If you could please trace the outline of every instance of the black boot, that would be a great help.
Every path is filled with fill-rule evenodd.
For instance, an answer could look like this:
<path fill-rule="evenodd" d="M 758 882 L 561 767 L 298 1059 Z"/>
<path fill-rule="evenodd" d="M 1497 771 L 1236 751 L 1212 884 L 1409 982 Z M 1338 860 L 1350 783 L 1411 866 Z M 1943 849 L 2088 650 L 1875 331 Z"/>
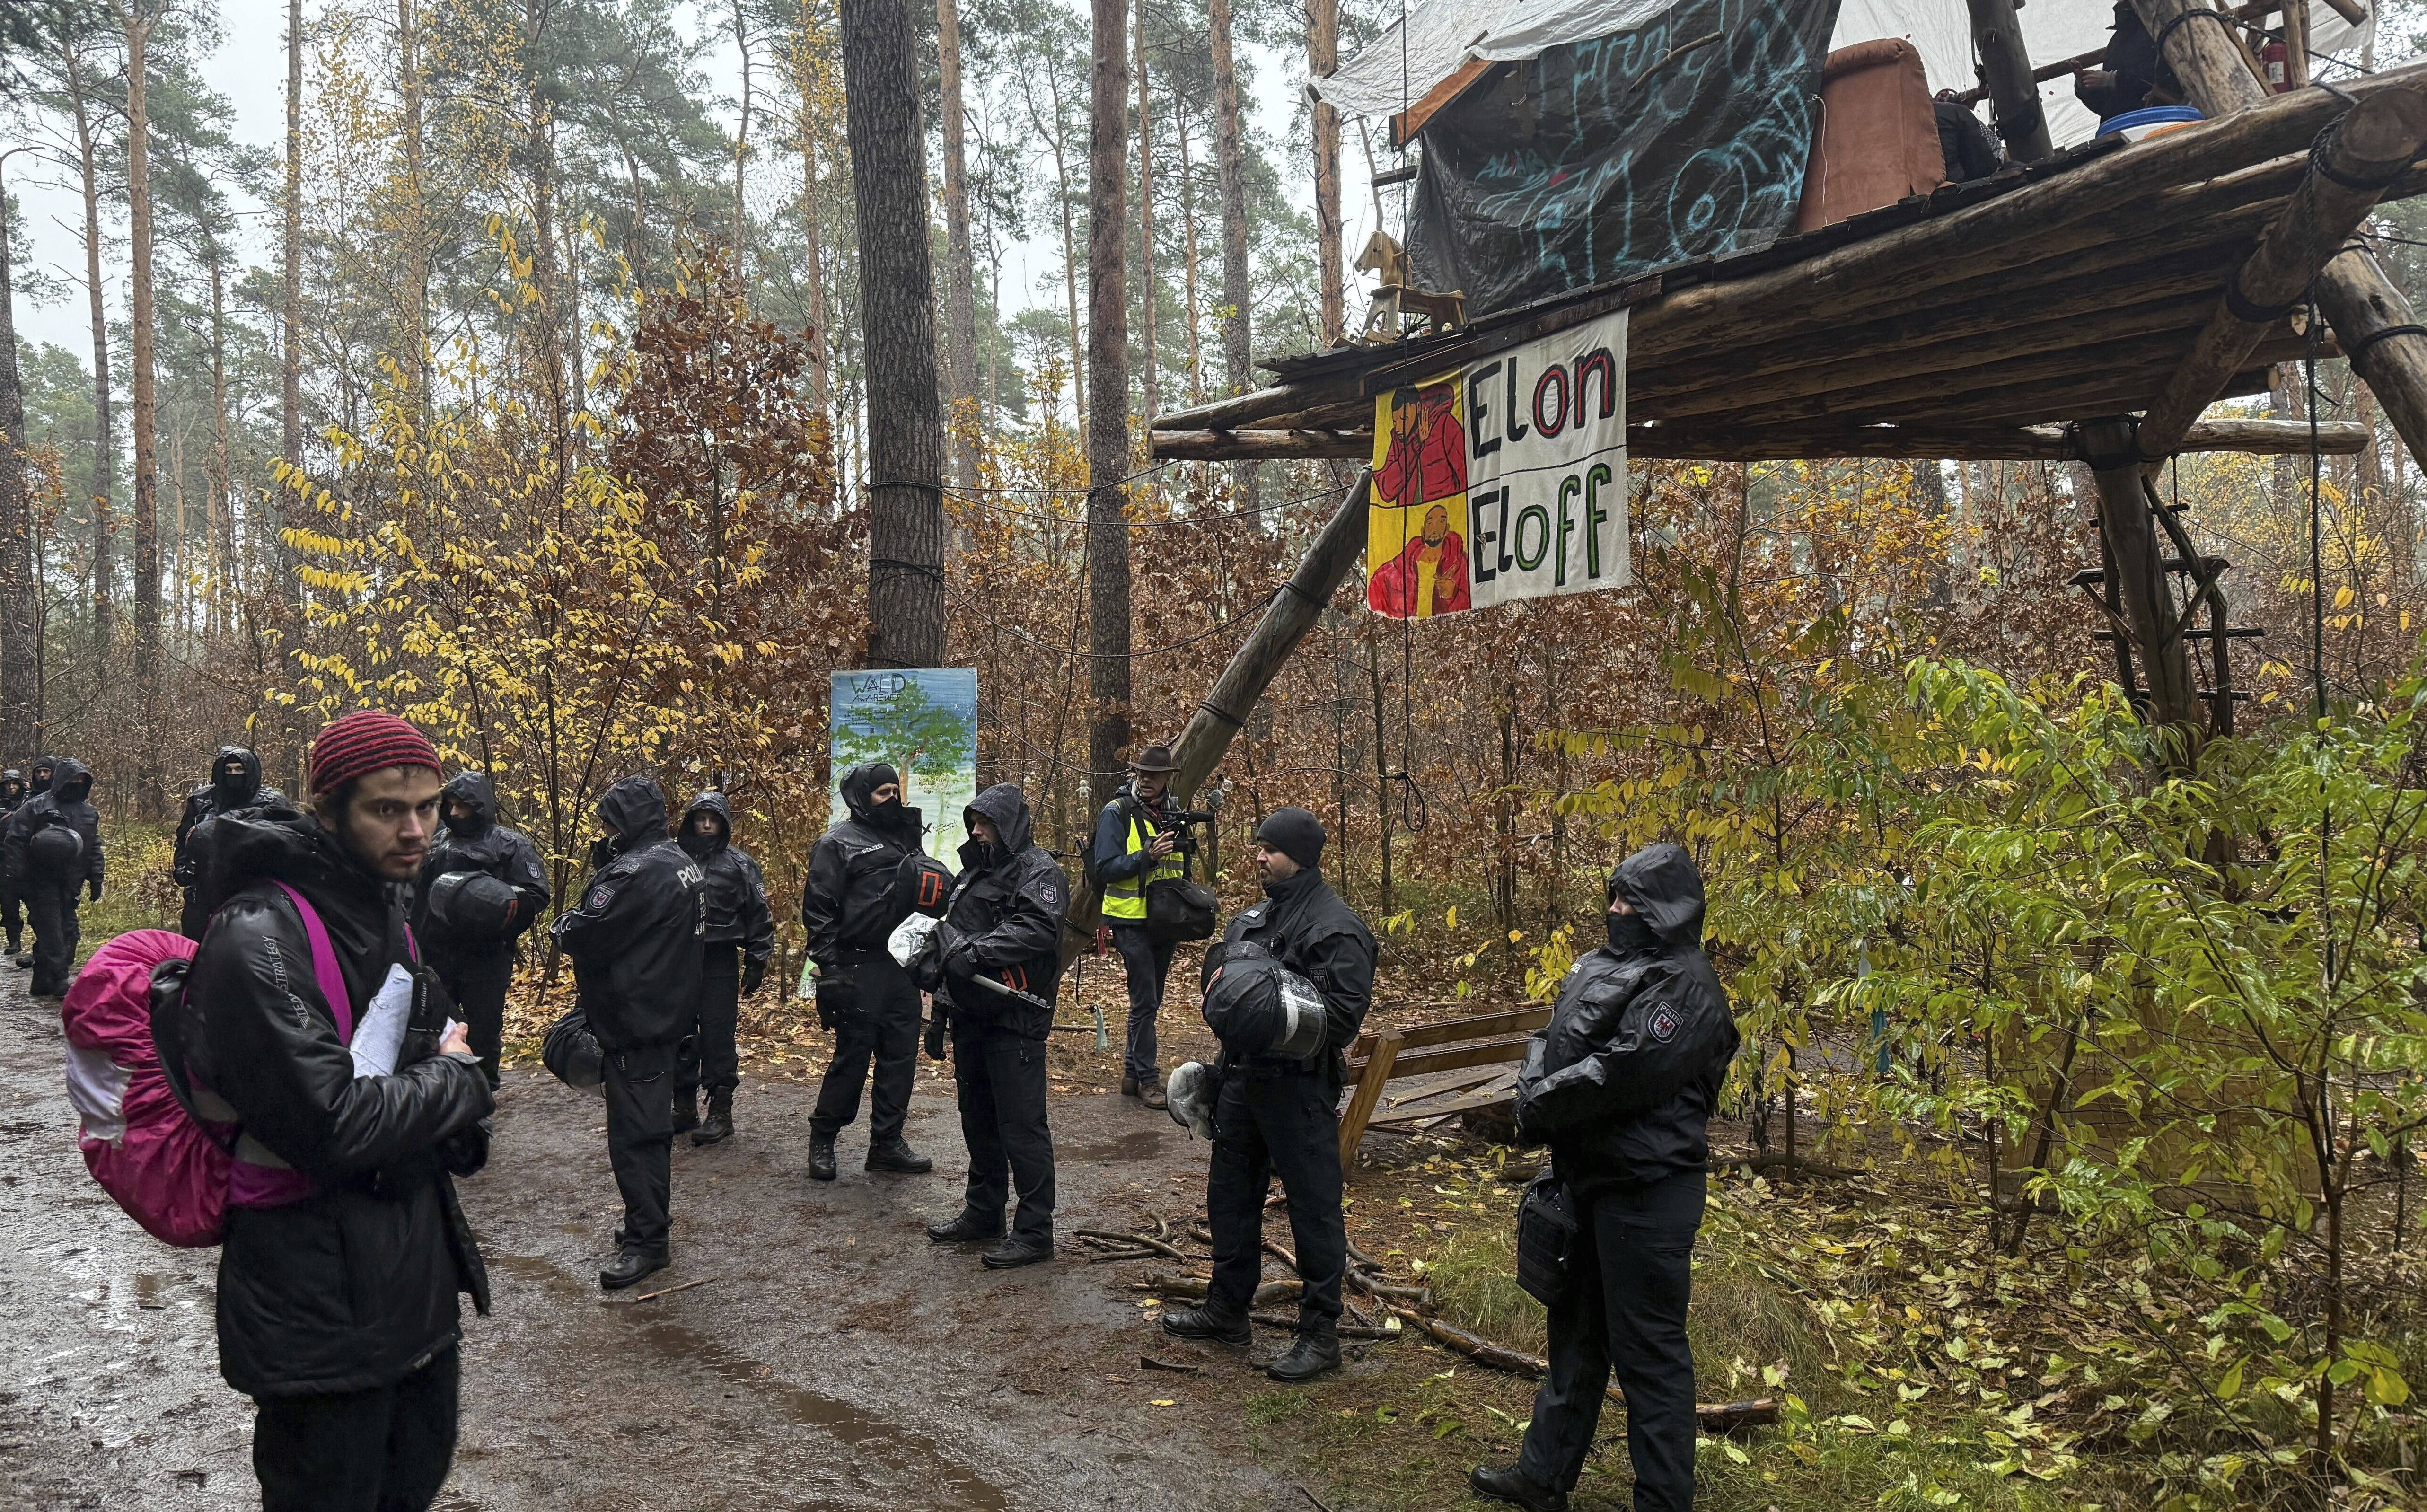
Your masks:
<path fill-rule="evenodd" d="M 678 1134 L 697 1128 L 700 1122 L 695 1089 L 677 1088 L 674 1098 L 672 1132 Z"/>
<path fill-rule="evenodd" d="M 1268 1366 L 1267 1373 L 1272 1379 L 1290 1383 L 1306 1382 L 1339 1367 L 1342 1359 L 1336 1331 L 1328 1325 L 1314 1327 L 1301 1327 L 1291 1350 Z"/>
<path fill-rule="evenodd" d="M 1206 1340 L 1240 1346 L 1246 1346 L 1251 1341 L 1251 1325 L 1244 1312 L 1235 1310 L 1210 1299 L 1197 1308 L 1164 1314 L 1162 1321 L 1163 1331 L 1176 1338 Z"/>
<path fill-rule="evenodd" d="M 834 1138 L 833 1134 L 813 1132 L 808 1158 L 808 1175 L 813 1180 L 833 1181 L 837 1177 Z"/>
<path fill-rule="evenodd" d="M 930 1225 L 926 1230 L 932 1242 L 942 1244 L 954 1244 L 995 1240 L 1002 1237 L 1004 1230 L 1000 1218 L 989 1224 L 983 1215 L 965 1211 L 950 1222 Z"/>
<path fill-rule="evenodd" d="M 926 1174 L 934 1168 L 932 1160 L 914 1151 L 902 1137 L 898 1136 L 872 1145 L 863 1164 L 866 1171 L 911 1174 Z"/>
<path fill-rule="evenodd" d="M 1470 1486 L 1480 1495 L 1510 1503 L 1536 1512 L 1566 1512 L 1569 1503 L 1566 1493 L 1540 1487 L 1515 1465 L 1501 1468 L 1479 1466 L 1471 1471 Z"/>
<path fill-rule="evenodd" d="M 708 1110 L 704 1122 L 691 1136 L 694 1146 L 711 1146 L 730 1137 L 733 1132 L 732 1114 L 732 1094 L 728 1089 L 709 1093 Z"/>
<path fill-rule="evenodd" d="M 1012 1236 L 982 1254 L 982 1264 L 988 1269 L 1010 1269 L 1049 1260 L 1054 1257 L 1055 1249 L 1051 1238 L 1039 1241 Z"/>
<path fill-rule="evenodd" d="M 616 1260 L 599 1272 L 600 1284 L 604 1290 L 616 1291 L 628 1288 L 646 1276 L 669 1266 L 670 1257 L 627 1246 L 619 1252 Z"/>

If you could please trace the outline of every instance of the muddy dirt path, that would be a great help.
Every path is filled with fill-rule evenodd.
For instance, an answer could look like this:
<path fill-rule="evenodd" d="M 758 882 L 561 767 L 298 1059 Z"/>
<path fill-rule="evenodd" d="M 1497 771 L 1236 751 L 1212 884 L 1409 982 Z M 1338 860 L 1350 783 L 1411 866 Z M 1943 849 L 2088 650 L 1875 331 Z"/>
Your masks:
<path fill-rule="evenodd" d="M 1067 1246 L 1057 1262 L 1000 1275 L 924 1239 L 923 1224 L 956 1211 L 963 1159 L 950 1085 L 923 1062 L 908 1135 L 938 1166 L 928 1178 L 865 1176 L 865 1120 L 841 1137 L 842 1179 L 821 1186 L 801 1175 L 813 1083 L 744 1080 L 733 1142 L 705 1150 L 678 1139 L 675 1162 L 676 1266 L 641 1290 L 710 1277 L 708 1284 L 646 1304 L 603 1299 L 595 1280 L 619 1211 L 604 1157 L 602 1106 L 535 1071 L 511 1071 L 500 1097 L 493 1164 L 462 1189 L 493 1273 L 495 1315 L 465 1320 L 463 1443 L 442 1508 L 629 1511 L 707 1506 L 785 1512 L 971 1508 L 1304 1509 L 1308 1502 L 1241 1453 L 1239 1399 L 1270 1384 L 1239 1358 L 1164 1341 L 1128 1297 Z M 249 1470 L 252 1406 L 220 1381 L 212 1325 L 216 1252 L 171 1250 L 144 1235 L 85 1174 L 60 1075 L 61 1036 L 55 1013 L 24 996 L 23 974 L 0 966 L 0 1242 L 12 1260 L 0 1293 L 0 1507 L 234 1509 L 258 1505 Z M 1062 1227 L 1130 1227 L 1140 1211 L 1185 1213 L 1201 1195 L 1204 1150 L 1161 1114 L 1099 1093 L 1054 1100 Z M 1205 1363 L 1202 1378 L 1141 1371 L 1140 1352 Z"/>

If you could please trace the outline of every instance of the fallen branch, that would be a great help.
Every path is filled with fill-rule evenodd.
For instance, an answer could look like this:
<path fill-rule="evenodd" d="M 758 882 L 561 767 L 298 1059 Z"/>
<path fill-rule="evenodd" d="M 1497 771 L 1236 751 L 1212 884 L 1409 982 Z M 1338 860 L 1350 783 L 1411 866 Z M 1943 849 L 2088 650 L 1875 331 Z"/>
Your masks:
<path fill-rule="evenodd" d="M 1142 1355 L 1139 1358 L 1141 1368 L 1153 1371 L 1159 1371 L 1202 1376 L 1205 1368 L 1196 1364 L 1164 1360 L 1153 1357 Z"/>
<path fill-rule="evenodd" d="M 1539 1378 L 1548 1374 L 1548 1363 L 1540 1358 L 1506 1346 L 1410 1309 L 1394 1307 L 1392 1310 L 1406 1323 L 1419 1328 L 1440 1341 L 1478 1363 L 1507 1372 Z M 1779 1420 L 1776 1401 L 1767 1398 L 1724 1404 L 1698 1404 L 1695 1408 L 1699 1426 L 1707 1432 L 1721 1433 L 1742 1427 L 1774 1423 Z M 1624 1402 L 1623 1392 L 1613 1383 L 1606 1390 L 1611 1399 Z"/>
<path fill-rule="evenodd" d="M 1122 1234 L 1102 1230 L 1083 1228 L 1074 1230 L 1074 1237 L 1084 1240 L 1094 1240 L 1109 1244 L 1138 1247 L 1184 1262 L 1188 1261 L 1191 1258 L 1164 1240 L 1141 1234 Z"/>
<path fill-rule="evenodd" d="M 1149 1275 L 1142 1283 L 1133 1283 L 1133 1289 L 1190 1299 L 1202 1299 L 1208 1295 L 1209 1281 L 1196 1277 Z M 1302 1281 L 1290 1279 L 1266 1282 L 1259 1287 L 1250 1301 L 1250 1307 L 1263 1307 L 1279 1301 L 1297 1299 L 1303 1293 Z"/>
<path fill-rule="evenodd" d="M 1393 1333 L 1381 1328 L 1343 1323 L 1335 1325 L 1335 1332 L 1339 1338 L 1357 1340 L 1382 1340 L 1394 1337 Z M 1294 1315 L 1268 1311 L 1250 1313 L 1250 1321 L 1255 1324 L 1278 1329 L 1296 1331 L 1300 1321 Z"/>
<path fill-rule="evenodd" d="M 707 1277 L 683 1283 L 641 1295 L 633 1299 L 634 1304 L 652 1301 L 660 1297 L 709 1284 L 716 1277 Z"/>

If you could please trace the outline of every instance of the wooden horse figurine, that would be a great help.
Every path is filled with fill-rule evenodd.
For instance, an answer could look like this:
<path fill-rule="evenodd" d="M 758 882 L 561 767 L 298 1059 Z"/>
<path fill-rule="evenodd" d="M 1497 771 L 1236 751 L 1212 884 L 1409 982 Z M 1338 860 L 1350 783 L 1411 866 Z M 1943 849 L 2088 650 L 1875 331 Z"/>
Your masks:
<path fill-rule="evenodd" d="M 1404 249 L 1388 233 L 1375 231 L 1354 266 L 1358 271 L 1376 273 L 1377 280 L 1360 338 L 1370 343 L 1403 339 L 1405 317 L 1415 316 L 1427 322 L 1422 330 L 1438 333 L 1463 326 L 1463 292 L 1429 293 L 1412 286 L 1410 261 Z"/>

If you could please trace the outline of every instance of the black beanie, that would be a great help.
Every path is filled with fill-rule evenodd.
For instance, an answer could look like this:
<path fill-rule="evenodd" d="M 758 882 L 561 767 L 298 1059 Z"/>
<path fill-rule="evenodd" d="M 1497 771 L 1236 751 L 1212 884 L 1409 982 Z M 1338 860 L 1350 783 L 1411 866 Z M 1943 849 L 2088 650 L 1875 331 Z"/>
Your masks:
<path fill-rule="evenodd" d="M 1255 839 L 1281 852 L 1303 868 L 1312 869 L 1318 865 L 1327 840 L 1326 832 L 1316 816 L 1306 808 L 1293 806 L 1277 809 L 1265 817 L 1256 831 Z"/>

